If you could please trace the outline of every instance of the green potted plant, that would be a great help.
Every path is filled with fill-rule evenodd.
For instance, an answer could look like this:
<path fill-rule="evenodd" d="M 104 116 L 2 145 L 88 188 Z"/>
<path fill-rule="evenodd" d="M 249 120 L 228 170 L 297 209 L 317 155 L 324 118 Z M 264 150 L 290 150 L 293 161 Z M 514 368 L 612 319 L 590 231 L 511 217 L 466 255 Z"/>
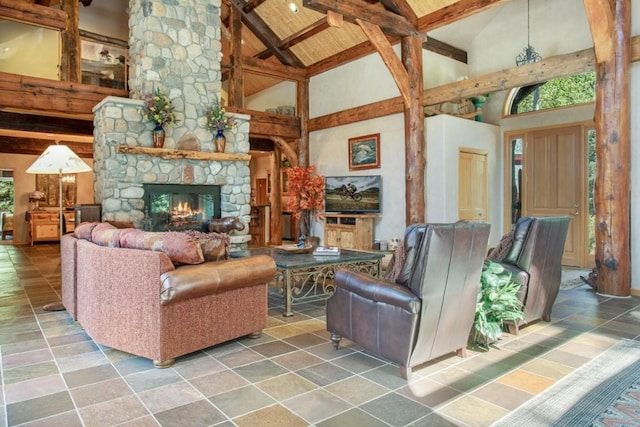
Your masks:
<path fill-rule="evenodd" d="M 505 271 L 504 267 L 489 260 L 484 266 L 481 275 L 481 289 L 478 296 L 472 336 L 474 343 L 484 348 L 488 348 L 492 344 L 501 338 L 505 321 L 513 321 L 524 320 L 522 304 L 517 295 L 520 285 L 513 281 L 509 272 Z"/>

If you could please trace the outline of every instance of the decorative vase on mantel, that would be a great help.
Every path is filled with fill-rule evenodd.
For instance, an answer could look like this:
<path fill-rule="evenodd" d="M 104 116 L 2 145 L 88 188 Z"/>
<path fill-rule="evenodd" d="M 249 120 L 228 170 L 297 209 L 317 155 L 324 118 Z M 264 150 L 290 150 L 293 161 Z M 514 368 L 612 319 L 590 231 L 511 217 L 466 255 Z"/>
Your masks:
<path fill-rule="evenodd" d="M 225 152 L 226 142 L 226 138 L 224 134 L 224 130 L 222 129 L 218 129 L 216 134 L 214 138 L 214 141 L 216 152 L 220 153 L 224 153 Z"/>
<path fill-rule="evenodd" d="M 162 126 L 161 124 L 156 124 L 156 125 L 152 132 L 153 143 L 153 147 L 156 148 L 163 148 L 165 139 L 165 131 Z"/>

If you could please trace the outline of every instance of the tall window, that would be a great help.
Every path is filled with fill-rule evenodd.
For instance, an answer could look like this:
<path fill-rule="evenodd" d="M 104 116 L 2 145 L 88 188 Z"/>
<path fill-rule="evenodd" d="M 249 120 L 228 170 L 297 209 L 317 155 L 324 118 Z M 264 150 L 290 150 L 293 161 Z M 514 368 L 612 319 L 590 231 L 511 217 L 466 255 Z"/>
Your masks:
<path fill-rule="evenodd" d="M 595 72 L 589 72 L 581 74 L 552 80 L 547 82 L 528 86 L 520 88 L 513 99 L 510 112 L 512 115 L 541 110 L 556 108 L 595 101 L 595 85 L 596 79 Z"/>

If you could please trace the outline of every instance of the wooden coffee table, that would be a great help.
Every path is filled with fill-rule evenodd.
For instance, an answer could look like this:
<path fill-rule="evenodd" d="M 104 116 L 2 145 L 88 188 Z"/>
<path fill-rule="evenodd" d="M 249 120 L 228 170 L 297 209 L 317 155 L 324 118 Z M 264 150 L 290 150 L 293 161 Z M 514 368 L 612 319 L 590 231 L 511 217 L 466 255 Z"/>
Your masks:
<path fill-rule="evenodd" d="M 339 268 L 346 267 L 369 274 L 375 277 L 381 277 L 381 261 L 385 254 L 381 253 L 341 249 L 340 255 L 329 255 L 315 256 L 311 254 L 296 254 L 284 253 L 273 248 L 260 248 L 230 253 L 232 258 L 238 258 L 252 255 L 265 254 L 270 255 L 274 260 L 277 267 L 276 278 L 269 284 L 271 289 L 275 290 L 285 298 L 285 309 L 284 316 L 293 316 L 292 307 L 293 301 L 325 295 L 331 295 L 335 290 L 333 279 L 335 273 Z"/>

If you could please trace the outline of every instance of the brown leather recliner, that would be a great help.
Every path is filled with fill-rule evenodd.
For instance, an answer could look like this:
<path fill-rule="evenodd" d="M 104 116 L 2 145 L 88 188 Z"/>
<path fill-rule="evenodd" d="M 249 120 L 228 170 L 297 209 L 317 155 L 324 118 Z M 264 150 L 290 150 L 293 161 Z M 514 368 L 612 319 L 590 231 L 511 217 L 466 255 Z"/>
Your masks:
<path fill-rule="evenodd" d="M 570 219 L 567 215 L 557 217 L 521 217 L 516 223 L 513 230 L 513 240 L 500 258 L 491 260 L 499 263 L 508 271 L 512 273 L 512 277 L 521 287 L 518 295 L 524 306 L 524 322 L 508 323 L 509 331 L 514 334 L 518 334 L 520 323 L 526 324 L 539 319 L 550 321 L 552 307 L 558 294 L 560 285 L 562 268 L 561 263 Z"/>
<path fill-rule="evenodd" d="M 337 350 L 341 338 L 345 337 L 372 353 L 400 365 L 402 377 L 406 379 L 410 376 L 411 368 L 430 360 L 454 351 L 464 357 L 469 334 L 473 323 L 480 284 L 480 276 L 489 236 L 490 224 L 463 222 L 452 224 L 417 224 L 407 227 L 404 239 L 405 261 L 395 283 L 348 269 L 339 269 L 335 275 L 336 293 L 327 301 L 326 322 L 334 346 Z"/>

